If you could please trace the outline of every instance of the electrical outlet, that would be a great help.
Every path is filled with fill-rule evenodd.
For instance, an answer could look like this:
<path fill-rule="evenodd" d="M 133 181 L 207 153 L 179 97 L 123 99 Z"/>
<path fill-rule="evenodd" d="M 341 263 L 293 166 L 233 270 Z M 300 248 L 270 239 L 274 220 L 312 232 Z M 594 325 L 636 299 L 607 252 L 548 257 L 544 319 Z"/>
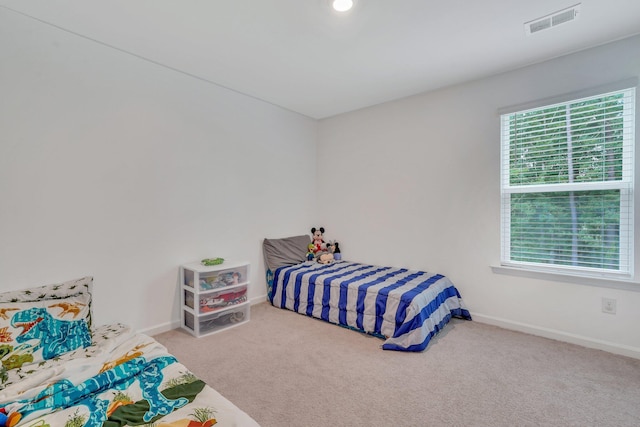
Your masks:
<path fill-rule="evenodd" d="M 612 314 L 616 314 L 616 299 L 608 298 L 604 298 L 603 296 L 602 301 L 602 312 L 605 313 Z"/>

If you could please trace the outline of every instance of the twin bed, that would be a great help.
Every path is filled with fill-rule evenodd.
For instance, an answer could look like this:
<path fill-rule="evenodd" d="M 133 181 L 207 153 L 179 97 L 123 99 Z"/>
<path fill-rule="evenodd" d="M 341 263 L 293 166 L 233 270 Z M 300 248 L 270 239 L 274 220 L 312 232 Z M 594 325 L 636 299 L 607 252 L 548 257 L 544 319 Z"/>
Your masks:
<path fill-rule="evenodd" d="M 72 281 L 0 294 L 0 426 L 55 427 L 112 427 L 135 426 L 171 427 L 258 426 L 255 421 L 212 388 L 197 378 L 159 343 L 149 336 L 135 332 L 121 324 L 93 327 L 91 315 L 91 276 Z"/>
<path fill-rule="evenodd" d="M 446 276 L 401 268 L 386 267 L 343 261 L 326 264 L 305 260 L 305 254 L 310 240 L 310 236 L 302 235 L 278 239 L 264 239 L 263 244 L 268 286 L 268 298 L 272 305 L 379 337 L 384 339 L 382 349 L 404 351 L 423 351 L 433 337 L 454 317 L 472 320 L 457 289 Z"/>

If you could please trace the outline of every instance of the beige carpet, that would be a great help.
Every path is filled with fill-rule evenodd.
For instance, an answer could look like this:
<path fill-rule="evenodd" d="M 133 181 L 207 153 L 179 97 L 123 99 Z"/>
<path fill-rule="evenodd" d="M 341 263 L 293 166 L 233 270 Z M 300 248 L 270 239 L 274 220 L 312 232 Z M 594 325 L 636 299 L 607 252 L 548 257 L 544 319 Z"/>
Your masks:
<path fill-rule="evenodd" d="M 262 303 L 252 307 L 250 323 L 199 340 L 178 329 L 155 336 L 189 369 L 245 411 L 264 427 L 371 426 L 640 426 L 640 360 L 629 358 L 472 322 L 453 320 L 423 353 L 405 353 L 380 350 L 381 340 Z"/>

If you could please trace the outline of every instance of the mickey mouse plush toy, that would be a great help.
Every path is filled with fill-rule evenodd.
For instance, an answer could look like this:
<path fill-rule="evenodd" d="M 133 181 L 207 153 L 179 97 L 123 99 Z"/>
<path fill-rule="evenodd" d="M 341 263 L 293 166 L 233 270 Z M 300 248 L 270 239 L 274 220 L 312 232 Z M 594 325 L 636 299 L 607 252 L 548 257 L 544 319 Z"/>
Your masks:
<path fill-rule="evenodd" d="M 311 230 L 312 236 L 312 243 L 314 246 L 313 252 L 316 254 L 321 251 L 326 250 L 326 245 L 323 239 L 323 234 L 326 230 L 322 227 L 316 229 L 314 226 Z"/>
<path fill-rule="evenodd" d="M 315 227 L 311 229 L 312 235 L 312 243 L 309 245 L 314 254 L 315 258 L 319 263 L 326 264 L 332 263 L 334 260 L 333 249 L 334 251 L 334 245 L 328 245 L 324 242 L 323 237 L 324 229 L 325 228 L 321 227 L 317 229 Z"/>

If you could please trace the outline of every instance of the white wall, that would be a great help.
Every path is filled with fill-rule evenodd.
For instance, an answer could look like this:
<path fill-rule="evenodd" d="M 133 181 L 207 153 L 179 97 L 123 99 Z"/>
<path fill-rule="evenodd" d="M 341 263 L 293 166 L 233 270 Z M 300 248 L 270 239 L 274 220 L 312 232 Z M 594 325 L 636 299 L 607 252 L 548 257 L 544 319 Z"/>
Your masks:
<path fill-rule="evenodd" d="M 500 146 L 498 109 L 640 76 L 640 37 L 635 37 L 500 75 L 326 119 L 320 122 L 318 150 L 318 206 L 322 207 L 322 218 L 326 237 L 339 240 L 345 258 L 361 261 L 419 268 L 448 275 L 457 286 L 476 320 L 487 322 L 640 357 L 640 292 L 495 274 L 489 267 L 500 262 L 499 205 L 499 164 Z M 601 297 L 617 298 L 617 315 L 603 314 L 601 310 Z M 640 250 L 636 249 L 636 270 L 640 270 Z M 636 227 L 636 243 L 640 242 L 640 227 Z M 640 205 L 636 205 L 636 218 L 640 218 Z"/>
<path fill-rule="evenodd" d="M 94 275 L 96 323 L 119 321 L 141 329 L 166 327 L 178 319 L 178 266 L 182 263 L 215 256 L 252 262 L 250 298 L 255 299 L 266 294 L 261 239 L 304 233 L 315 210 L 316 121 L 145 61 L 141 59 L 0 9 L 0 291 L 73 279 L 85 275 Z"/>

